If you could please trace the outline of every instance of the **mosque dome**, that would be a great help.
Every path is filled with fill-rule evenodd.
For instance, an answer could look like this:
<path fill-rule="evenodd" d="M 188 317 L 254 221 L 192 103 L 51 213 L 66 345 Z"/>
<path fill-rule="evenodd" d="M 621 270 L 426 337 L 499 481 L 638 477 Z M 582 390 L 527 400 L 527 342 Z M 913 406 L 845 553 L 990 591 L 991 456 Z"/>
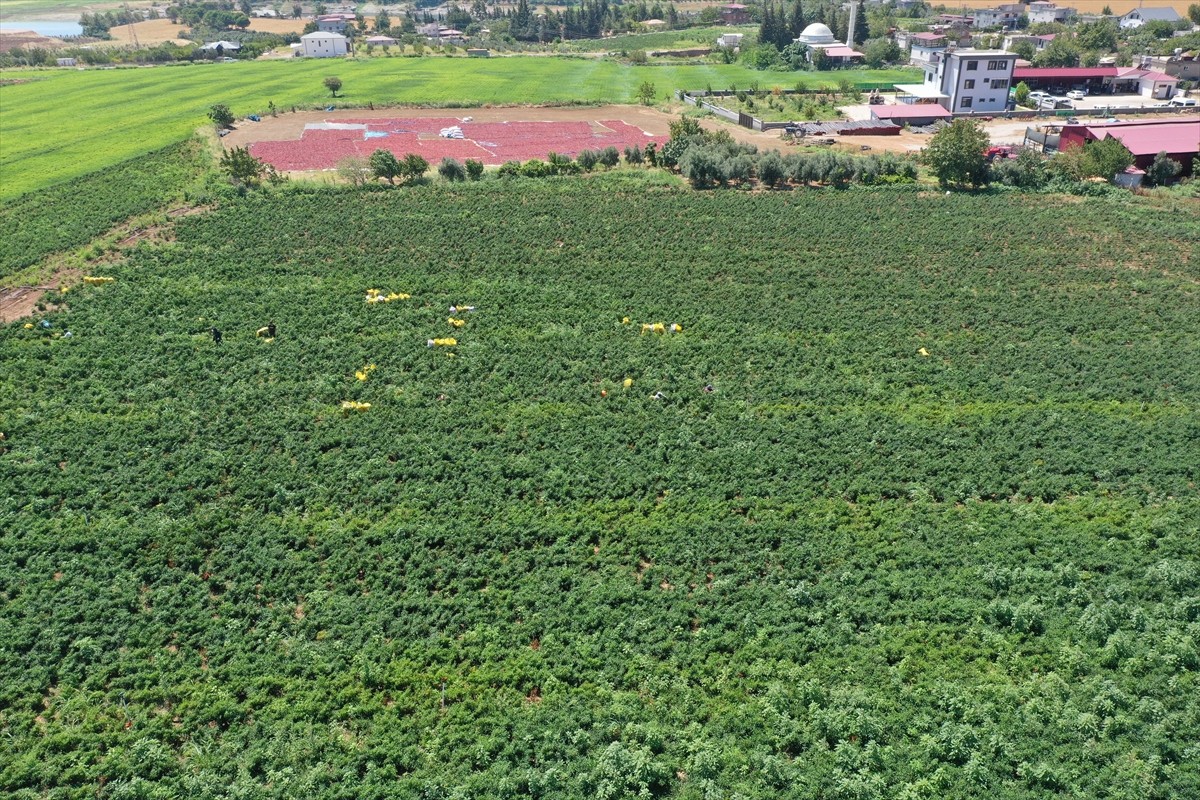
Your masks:
<path fill-rule="evenodd" d="M 805 44 L 831 44 L 836 42 L 834 35 L 828 26 L 821 23 L 814 23 L 807 26 L 800 35 L 799 41 Z"/>

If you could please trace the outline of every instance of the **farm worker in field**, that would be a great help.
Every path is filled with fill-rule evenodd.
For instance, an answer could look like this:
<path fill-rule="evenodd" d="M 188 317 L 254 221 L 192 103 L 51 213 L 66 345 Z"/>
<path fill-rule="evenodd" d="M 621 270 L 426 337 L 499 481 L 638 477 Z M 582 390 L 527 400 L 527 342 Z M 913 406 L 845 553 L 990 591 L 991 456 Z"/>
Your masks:
<path fill-rule="evenodd" d="M 222 332 L 215 327 L 211 327 L 210 330 L 212 337 L 214 343 L 219 344 L 222 342 Z"/>

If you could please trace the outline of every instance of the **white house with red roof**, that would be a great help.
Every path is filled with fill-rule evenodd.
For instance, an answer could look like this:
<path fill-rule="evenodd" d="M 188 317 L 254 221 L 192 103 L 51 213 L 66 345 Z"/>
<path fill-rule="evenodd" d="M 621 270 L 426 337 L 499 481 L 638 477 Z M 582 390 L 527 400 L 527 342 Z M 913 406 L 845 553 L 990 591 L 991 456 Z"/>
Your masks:
<path fill-rule="evenodd" d="M 930 64 L 934 55 L 945 51 L 949 45 L 946 35 L 942 33 L 924 32 L 910 34 L 907 38 L 910 46 L 909 62 L 914 66 L 923 68 Z"/>

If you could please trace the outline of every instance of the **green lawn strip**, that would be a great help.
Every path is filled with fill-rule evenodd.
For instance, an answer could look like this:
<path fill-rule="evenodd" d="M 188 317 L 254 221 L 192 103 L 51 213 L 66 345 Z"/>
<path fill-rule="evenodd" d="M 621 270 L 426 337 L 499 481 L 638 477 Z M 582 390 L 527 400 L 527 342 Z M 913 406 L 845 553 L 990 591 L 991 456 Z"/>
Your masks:
<path fill-rule="evenodd" d="M 763 73 L 732 65 L 630 67 L 609 61 L 539 57 L 516 57 L 485 60 L 388 58 L 346 62 L 322 60 L 32 73 L 28 83 L 0 86 L 0 102 L 6 110 L 0 121 L 0 200 L 93 171 L 176 142 L 206 122 L 207 109 L 214 103 L 228 104 L 235 114 L 266 113 L 269 101 L 280 108 L 386 104 L 499 104 L 597 102 L 629 102 L 643 80 L 653 82 L 660 98 L 677 88 L 746 87 L 756 81 L 762 88 L 833 85 L 842 77 L 863 86 L 886 85 L 902 77 L 903 72 Z M 335 74 L 344 81 L 344 96 L 332 100 L 322 84 L 323 77 Z"/>

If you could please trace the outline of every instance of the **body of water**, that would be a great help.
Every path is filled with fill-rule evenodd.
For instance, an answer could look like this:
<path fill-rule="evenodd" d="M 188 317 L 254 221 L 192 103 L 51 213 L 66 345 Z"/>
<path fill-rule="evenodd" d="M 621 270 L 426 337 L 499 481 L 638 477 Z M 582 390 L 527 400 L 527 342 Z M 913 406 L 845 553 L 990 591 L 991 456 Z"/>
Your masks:
<path fill-rule="evenodd" d="M 33 31 L 40 34 L 53 37 L 76 36 L 82 34 L 82 29 L 78 22 L 58 20 L 15 20 L 7 19 L 0 23 L 0 31 L 8 32 L 13 31 Z"/>

